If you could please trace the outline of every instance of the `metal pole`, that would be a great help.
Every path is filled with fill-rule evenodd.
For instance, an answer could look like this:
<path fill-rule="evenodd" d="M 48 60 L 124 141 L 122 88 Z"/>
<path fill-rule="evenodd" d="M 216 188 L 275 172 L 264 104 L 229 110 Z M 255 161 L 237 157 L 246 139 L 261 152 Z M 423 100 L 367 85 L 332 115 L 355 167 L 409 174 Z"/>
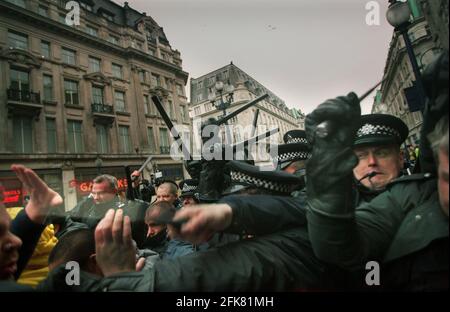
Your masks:
<path fill-rule="evenodd" d="M 421 111 L 423 111 L 425 104 L 425 91 L 422 80 L 420 71 L 414 52 L 412 45 L 412 44 L 408 35 L 408 30 L 407 26 L 402 26 L 399 30 L 401 33 L 404 39 L 407 52 L 409 58 L 411 63 L 416 82 L 416 87 L 418 88 L 418 92 L 420 97 L 421 107 Z"/>

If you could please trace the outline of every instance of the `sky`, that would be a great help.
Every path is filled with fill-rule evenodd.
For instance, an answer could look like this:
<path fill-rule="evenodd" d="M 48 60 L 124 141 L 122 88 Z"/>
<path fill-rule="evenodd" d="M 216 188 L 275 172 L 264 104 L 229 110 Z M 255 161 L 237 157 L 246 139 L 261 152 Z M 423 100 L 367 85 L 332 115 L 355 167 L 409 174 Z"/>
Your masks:
<path fill-rule="evenodd" d="M 327 99 L 346 94 L 351 91 L 361 95 L 381 80 L 393 31 L 392 27 L 386 22 L 385 15 L 388 4 L 387 0 L 370 1 L 366 0 L 128 0 L 130 6 L 140 12 L 146 12 L 162 27 L 173 49 L 180 50 L 183 63 L 183 69 L 190 74 L 190 78 L 196 78 L 228 64 L 232 61 L 237 66 L 284 100 L 287 106 L 301 109 L 305 113 L 309 113 L 318 105 Z M 361 104 L 363 113 L 370 113 L 373 102 L 373 95 Z M 366 18 L 369 13 L 378 18 L 380 25 L 367 25 Z M 374 14 L 373 5 L 379 6 L 379 14 Z M 122 6 L 125 1 L 113 0 Z"/>

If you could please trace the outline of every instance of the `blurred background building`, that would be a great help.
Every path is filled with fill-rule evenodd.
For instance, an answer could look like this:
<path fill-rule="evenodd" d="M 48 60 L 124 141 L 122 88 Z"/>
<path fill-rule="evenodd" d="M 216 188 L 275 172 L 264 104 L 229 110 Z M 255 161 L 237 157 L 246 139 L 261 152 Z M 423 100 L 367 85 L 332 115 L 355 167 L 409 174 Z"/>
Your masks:
<path fill-rule="evenodd" d="M 122 7 L 109 0 L 80 0 L 80 25 L 66 24 L 66 17 L 72 10 L 66 10 L 66 0 L 0 0 L 0 125 L 0 178 L 11 196 L 7 198 L 8 206 L 21 205 L 23 196 L 19 182 L 9 168 L 12 163 L 21 163 L 34 169 L 53 188 L 65 197 L 66 209 L 72 208 L 81 197 L 89 193 L 91 180 L 99 173 L 107 173 L 118 177 L 122 190 L 126 185 L 124 166 L 139 167 L 150 154 L 154 155 L 153 163 L 168 178 L 179 180 L 184 177 L 182 162 L 171 159 L 169 152 L 172 139 L 169 131 L 157 112 L 151 100 L 151 95 L 156 93 L 163 96 L 166 109 L 174 124 L 186 125 L 188 132 L 190 123 L 185 87 L 189 74 L 183 71 L 180 52 L 172 48 L 162 28 L 152 18 L 129 7 L 128 2 Z"/>

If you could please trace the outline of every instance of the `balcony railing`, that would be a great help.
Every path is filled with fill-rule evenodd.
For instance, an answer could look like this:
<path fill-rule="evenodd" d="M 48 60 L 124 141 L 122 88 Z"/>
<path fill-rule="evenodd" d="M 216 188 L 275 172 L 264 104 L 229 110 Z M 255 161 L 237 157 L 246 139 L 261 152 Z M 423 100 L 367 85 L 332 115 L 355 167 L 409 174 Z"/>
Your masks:
<path fill-rule="evenodd" d="M 41 104 L 40 97 L 40 93 L 38 92 L 32 92 L 27 90 L 7 89 L 7 94 L 8 100 L 22 102 L 37 104 Z"/>
<path fill-rule="evenodd" d="M 114 114 L 114 109 L 112 105 L 107 105 L 103 104 L 93 103 L 92 106 L 92 111 L 93 113 L 110 114 Z"/>
<path fill-rule="evenodd" d="M 160 146 L 160 150 L 161 154 L 169 154 L 170 152 L 170 147 L 168 146 Z"/>

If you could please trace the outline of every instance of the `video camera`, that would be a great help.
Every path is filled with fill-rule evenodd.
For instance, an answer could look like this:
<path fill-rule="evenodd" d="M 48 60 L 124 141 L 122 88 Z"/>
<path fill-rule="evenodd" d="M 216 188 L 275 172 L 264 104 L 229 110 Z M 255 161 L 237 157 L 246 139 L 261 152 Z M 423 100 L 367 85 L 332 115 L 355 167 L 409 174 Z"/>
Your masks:
<path fill-rule="evenodd" d="M 156 171 L 155 173 L 150 175 L 150 180 L 144 179 L 141 180 L 138 187 L 141 197 L 141 199 L 147 202 L 151 202 L 153 196 L 157 195 L 156 194 L 156 188 L 164 182 L 163 175 L 161 171 Z"/>

